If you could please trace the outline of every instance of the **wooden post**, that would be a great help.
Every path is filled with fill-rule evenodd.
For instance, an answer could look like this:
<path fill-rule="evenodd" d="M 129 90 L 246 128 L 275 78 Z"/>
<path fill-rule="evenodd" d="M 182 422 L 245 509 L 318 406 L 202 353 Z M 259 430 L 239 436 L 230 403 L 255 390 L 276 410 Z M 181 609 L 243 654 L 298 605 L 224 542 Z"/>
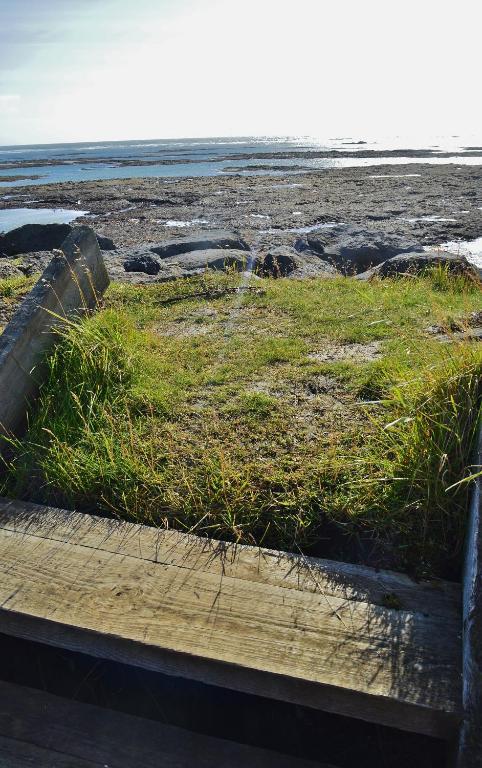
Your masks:
<path fill-rule="evenodd" d="M 464 717 L 460 731 L 457 760 L 457 768 L 480 768 L 482 764 L 482 476 L 478 476 L 474 483 L 469 513 L 466 543 L 466 552 L 463 579 L 463 699 Z M 482 470 L 482 418 L 479 423 L 474 472 Z"/>
<path fill-rule="evenodd" d="M 62 324 L 64 318 L 71 318 L 95 307 L 98 299 L 108 286 L 109 280 L 95 234 L 89 227 L 78 227 L 73 230 L 56 253 L 38 281 L 17 310 L 0 337 L 0 433 L 5 435 L 18 434 L 25 423 L 28 405 L 35 397 L 44 372 L 39 365 L 59 337 L 53 330 Z"/>

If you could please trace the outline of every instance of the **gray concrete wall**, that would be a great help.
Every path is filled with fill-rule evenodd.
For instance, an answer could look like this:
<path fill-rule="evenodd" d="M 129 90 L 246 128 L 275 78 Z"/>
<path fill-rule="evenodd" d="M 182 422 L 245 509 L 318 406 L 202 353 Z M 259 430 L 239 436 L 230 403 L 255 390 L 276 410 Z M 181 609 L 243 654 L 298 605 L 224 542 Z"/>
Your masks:
<path fill-rule="evenodd" d="M 53 346 L 58 338 L 55 329 L 64 323 L 63 318 L 71 318 L 94 308 L 98 299 L 110 283 L 95 234 L 89 227 L 77 227 L 67 238 L 29 294 L 18 309 L 0 337 L 0 433 L 8 435 L 20 433 L 24 427 L 28 405 L 36 396 L 44 372 L 41 364 L 46 352 Z"/>

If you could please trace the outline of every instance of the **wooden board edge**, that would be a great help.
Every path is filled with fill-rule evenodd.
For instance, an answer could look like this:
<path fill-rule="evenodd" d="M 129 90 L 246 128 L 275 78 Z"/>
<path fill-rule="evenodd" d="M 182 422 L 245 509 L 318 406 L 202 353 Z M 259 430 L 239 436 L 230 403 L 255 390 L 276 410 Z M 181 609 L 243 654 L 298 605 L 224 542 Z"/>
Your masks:
<path fill-rule="evenodd" d="M 0 606 L 0 632 L 11 636 L 17 637 L 172 676 L 190 679 L 205 684 L 309 707 L 336 714 L 445 740 L 454 740 L 461 717 L 457 714 L 434 710 L 424 706 L 294 678 L 290 676 L 251 669 L 233 664 L 172 651 L 82 628 L 68 626 L 50 620 L 12 611 L 2 611 Z"/>
<path fill-rule="evenodd" d="M 204 570 L 247 580 L 260 581 L 300 591 L 323 592 L 329 596 L 340 596 L 345 600 L 362 601 L 386 608 L 386 598 L 394 594 L 403 610 L 453 617 L 454 610 L 461 611 L 460 585 L 442 580 L 416 582 L 410 576 L 392 571 L 356 564 L 213 539 L 171 529 L 165 529 L 37 504 L 0 497 L 0 533 L 4 530 L 22 534 L 37 536 L 61 543 L 72 543 L 120 554 L 125 554 L 156 563 L 184 567 L 194 557 L 196 570 Z"/>
<path fill-rule="evenodd" d="M 194 732 L 178 726 L 103 707 L 66 698 L 41 690 L 0 680 L 0 765 L 2 756 L 2 746 L 6 746 L 9 754 L 25 754 L 31 761 L 25 765 L 40 765 L 49 768 L 78 768 L 104 768 L 108 765 L 124 768 L 140 767 L 151 768 L 189 768 L 193 765 L 232 768 L 334 768 L 334 766 L 219 737 Z M 9 744 L 3 745 L 2 740 L 8 740 Z"/>
<path fill-rule="evenodd" d="M 456 761 L 457 768 L 480 768 L 482 764 L 482 475 L 478 475 L 473 483 L 467 528 L 465 557 L 463 579 L 463 633 L 462 637 L 463 677 L 463 719 L 460 730 Z M 482 468 L 482 415 L 479 419 L 475 455 L 473 465 L 475 473 L 480 472 Z"/>

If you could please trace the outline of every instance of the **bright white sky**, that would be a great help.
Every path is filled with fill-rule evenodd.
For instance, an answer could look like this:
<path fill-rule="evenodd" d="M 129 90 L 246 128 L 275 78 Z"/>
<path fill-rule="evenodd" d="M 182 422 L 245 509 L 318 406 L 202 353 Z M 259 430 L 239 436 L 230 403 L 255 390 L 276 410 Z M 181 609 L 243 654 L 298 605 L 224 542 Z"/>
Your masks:
<path fill-rule="evenodd" d="M 0 0 L 0 144 L 182 137 L 251 135 L 378 136 L 382 135 L 476 134 L 482 123 L 480 32 L 482 21 L 476 0 L 445 3 L 441 0 L 171 0 Z"/>

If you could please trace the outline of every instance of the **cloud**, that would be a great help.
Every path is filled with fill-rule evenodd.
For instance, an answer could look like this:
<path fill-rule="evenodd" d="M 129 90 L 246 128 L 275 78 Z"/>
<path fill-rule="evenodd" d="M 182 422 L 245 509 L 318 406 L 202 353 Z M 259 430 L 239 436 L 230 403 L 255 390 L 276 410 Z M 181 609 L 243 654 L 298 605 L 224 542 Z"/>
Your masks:
<path fill-rule="evenodd" d="M 18 111 L 21 99 L 20 94 L 8 93 L 4 94 L 0 93 L 0 115 L 11 114 L 15 113 Z"/>
<path fill-rule="evenodd" d="M 337 3 L 320 0 L 242 0 L 103 0 L 0 0 L 0 144 L 14 136 L 19 143 L 155 137 L 268 134 L 315 134 L 322 137 L 360 133 L 372 136 L 419 133 L 462 133 L 475 131 L 482 123 L 482 103 L 477 97 L 479 62 L 478 25 L 466 23 L 471 0 L 459 0 L 457 15 L 441 16 L 436 0 L 408 0 L 394 23 L 392 6 L 384 0 L 341 0 Z"/>

